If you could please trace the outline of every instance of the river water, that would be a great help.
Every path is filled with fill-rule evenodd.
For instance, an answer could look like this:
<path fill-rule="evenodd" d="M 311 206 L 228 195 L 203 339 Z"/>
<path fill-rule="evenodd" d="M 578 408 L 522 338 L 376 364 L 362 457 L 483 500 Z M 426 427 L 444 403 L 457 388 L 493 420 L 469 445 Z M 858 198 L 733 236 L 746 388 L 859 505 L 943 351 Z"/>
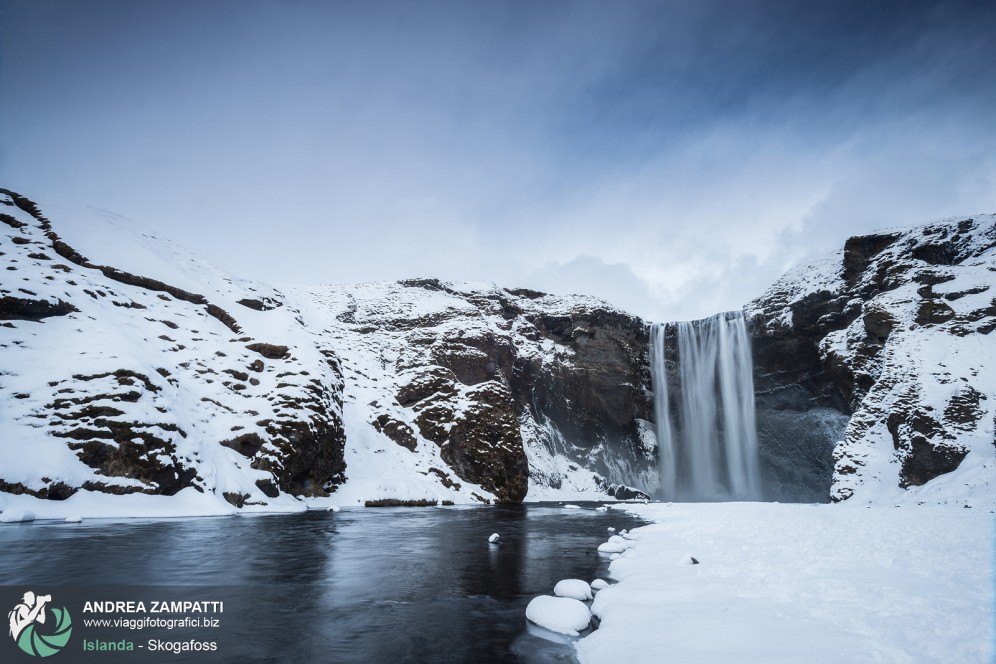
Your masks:
<path fill-rule="evenodd" d="M 641 523 L 618 509 L 596 511 L 593 504 L 570 510 L 551 503 L 513 506 L 427 508 L 360 508 L 298 514 L 156 520 L 90 520 L 79 524 L 41 523 L 0 526 L 0 586 L 125 586 L 225 587 L 230 601 L 226 607 L 223 649 L 209 658 L 162 656 L 160 661 L 251 662 L 574 662 L 573 647 L 525 621 L 525 607 L 533 596 L 550 593 L 558 579 L 605 577 L 608 563 L 595 548 L 609 536 L 608 527 L 633 528 Z M 498 546 L 487 543 L 492 532 L 501 534 Z"/>

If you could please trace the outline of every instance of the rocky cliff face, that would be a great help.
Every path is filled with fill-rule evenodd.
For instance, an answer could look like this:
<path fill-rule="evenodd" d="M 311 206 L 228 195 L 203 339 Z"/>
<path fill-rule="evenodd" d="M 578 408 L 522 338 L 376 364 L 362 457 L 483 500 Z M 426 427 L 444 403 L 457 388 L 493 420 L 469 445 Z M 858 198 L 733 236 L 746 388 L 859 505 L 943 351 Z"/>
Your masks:
<path fill-rule="evenodd" d="M 655 442 L 649 422 L 652 396 L 648 390 L 647 341 L 644 323 L 589 297 L 559 298 L 529 291 L 501 289 L 489 284 L 450 284 L 429 278 L 396 283 L 305 289 L 296 294 L 310 313 L 309 326 L 332 339 L 346 370 L 347 420 L 355 419 L 357 428 L 372 425 L 417 455 L 425 449 L 436 449 L 455 477 L 446 481 L 474 482 L 504 501 L 520 501 L 528 491 L 532 498 L 583 494 L 633 496 L 631 488 L 615 486 L 628 483 L 650 492 L 656 483 Z"/>
<path fill-rule="evenodd" d="M 173 495 L 185 490 L 213 493 L 234 505 L 265 504 L 282 493 L 299 496 L 326 496 L 343 478 L 342 380 L 337 359 L 327 346 L 303 338 L 297 312 L 287 307 L 281 293 L 258 285 L 240 284 L 202 268 L 190 282 L 205 289 L 197 292 L 155 278 L 91 260 L 63 237 L 35 204 L 14 192 L 0 190 L 3 278 L 0 288 L 0 345 L 3 359 L 0 381 L 2 456 L 0 490 L 61 501 L 80 491 L 119 494 Z"/>
<path fill-rule="evenodd" d="M 137 235 L 105 215 L 77 216 L 53 224 L 35 204 L 14 192 L 0 189 L 0 349 L 3 359 L 0 376 L 0 493 L 56 500 L 87 494 L 211 495 L 239 509 L 290 509 L 298 499 L 353 503 L 380 498 L 518 502 L 527 497 L 635 495 L 625 482 L 650 489 L 656 482 L 646 359 L 646 333 L 642 322 L 592 298 L 558 298 L 524 290 L 503 290 L 488 284 L 447 284 L 434 280 L 283 291 L 223 274 L 164 241 Z"/>
<path fill-rule="evenodd" d="M 993 469 L 996 399 L 996 251 L 996 216 L 987 215 L 935 223 L 923 227 L 849 239 L 841 254 L 790 272 L 746 308 L 751 324 L 754 346 L 759 428 L 768 483 L 774 497 L 811 496 L 818 492 L 835 500 L 877 498 L 923 500 L 965 498 L 985 492 Z"/>
<path fill-rule="evenodd" d="M 106 215 L 71 213 L 54 225 L 32 201 L 0 189 L 0 507 L 6 520 L 13 500 L 82 505 L 79 497 L 129 494 L 139 513 L 158 495 L 206 514 L 209 499 L 229 510 L 297 509 L 382 499 L 487 502 L 654 494 L 659 486 L 646 324 L 598 300 L 427 279 L 348 286 L 279 289 L 227 276 L 165 241 L 138 235 Z M 778 500 L 970 500 L 988 489 L 993 476 L 996 415 L 996 217 L 985 216 L 851 239 L 841 254 L 790 272 L 745 309 L 753 339 L 758 423 L 766 497 Z M 673 325 L 665 349 L 669 377 L 677 375 Z"/>

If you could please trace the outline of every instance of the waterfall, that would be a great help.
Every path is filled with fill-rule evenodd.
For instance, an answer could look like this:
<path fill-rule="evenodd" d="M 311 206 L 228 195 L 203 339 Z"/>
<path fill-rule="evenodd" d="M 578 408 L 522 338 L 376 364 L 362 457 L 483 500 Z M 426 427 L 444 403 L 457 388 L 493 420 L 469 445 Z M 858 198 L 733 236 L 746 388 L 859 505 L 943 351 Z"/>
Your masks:
<path fill-rule="evenodd" d="M 749 338 L 742 312 L 730 312 L 699 321 L 677 323 L 677 377 L 680 387 L 677 401 L 678 427 L 672 424 L 667 366 L 665 360 L 665 326 L 657 323 L 651 327 L 651 360 L 661 479 L 662 498 L 690 500 L 758 499 L 760 494 L 752 368 Z"/>
<path fill-rule="evenodd" d="M 659 461 L 659 473 L 662 493 L 666 498 L 675 495 L 676 481 L 676 459 L 668 404 L 669 400 L 665 359 L 665 326 L 656 324 L 651 327 L 650 336 L 650 359 L 652 374 L 652 385 L 655 397 L 655 430 L 658 443 Z"/>

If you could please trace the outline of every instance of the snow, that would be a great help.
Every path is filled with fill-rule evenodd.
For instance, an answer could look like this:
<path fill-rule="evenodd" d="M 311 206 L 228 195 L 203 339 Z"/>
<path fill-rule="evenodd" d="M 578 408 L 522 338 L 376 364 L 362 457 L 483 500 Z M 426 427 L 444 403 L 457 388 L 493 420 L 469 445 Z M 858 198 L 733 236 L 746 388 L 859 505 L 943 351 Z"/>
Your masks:
<path fill-rule="evenodd" d="M 578 505 L 572 504 L 566 504 L 562 507 L 565 509 L 580 509 L 582 508 Z"/>
<path fill-rule="evenodd" d="M 608 539 L 610 540 L 598 546 L 598 552 L 609 554 L 614 553 L 620 553 L 626 550 L 629 546 L 629 545 L 626 539 L 619 535 L 614 535 Z"/>
<path fill-rule="evenodd" d="M 591 582 L 590 586 L 593 591 L 597 591 L 606 588 L 609 584 L 605 580 L 601 579 L 596 579 Z"/>
<path fill-rule="evenodd" d="M 578 579 L 566 579 L 558 582 L 554 588 L 554 595 L 558 597 L 564 597 L 571 598 L 582 601 L 592 600 L 592 590 L 590 585 L 585 581 Z"/>
<path fill-rule="evenodd" d="M 629 506 L 629 511 L 657 523 L 632 530 L 629 548 L 609 566 L 615 583 L 596 594 L 591 611 L 602 620 L 598 630 L 577 643 L 581 664 L 608 662 L 783 662 L 787 663 L 894 662 L 991 662 L 993 655 L 993 511 L 949 506 L 892 507 L 888 506 L 719 503 Z M 701 564 L 686 564 L 691 550 Z"/>
<path fill-rule="evenodd" d="M 591 620 L 591 614 L 587 606 L 579 600 L 562 597 L 540 596 L 531 600 L 526 609 L 526 616 L 528 620 L 551 631 L 576 637 L 580 631 L 587 628 Z"/>

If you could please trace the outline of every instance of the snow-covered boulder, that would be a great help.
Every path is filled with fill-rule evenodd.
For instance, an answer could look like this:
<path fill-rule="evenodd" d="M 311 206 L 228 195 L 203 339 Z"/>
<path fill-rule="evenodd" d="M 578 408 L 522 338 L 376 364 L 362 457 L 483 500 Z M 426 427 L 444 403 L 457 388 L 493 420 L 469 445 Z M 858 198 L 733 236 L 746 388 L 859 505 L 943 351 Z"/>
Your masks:
<path fill-rule="evenodd" d="M 551 631 L 572 636 L 576 636 L 590 625 L 591 613 L 587 605 L 578 600 L 564 597 L 540 596 L 531 600 L 526 609 L 526 616 L 528 620 Z"/>
<path fill-rule="evenodd" d="M 598 551 L 605 554 L 620 553 L 630 547 L 630 543 L 626 539 L 618 535 L 613 535 L 608 541 L 603 543 L 598 546 Z"/>
<path fill-rule="evenodd" d="M 585 581 L 578 579 L 566 579 L 558 582 L 554 588 L 554 594 L 558 597 L 564 597 L 571 598 L 582 601 L 586 601 L 592 599 L 592 590 L 590 585 Z"/>

